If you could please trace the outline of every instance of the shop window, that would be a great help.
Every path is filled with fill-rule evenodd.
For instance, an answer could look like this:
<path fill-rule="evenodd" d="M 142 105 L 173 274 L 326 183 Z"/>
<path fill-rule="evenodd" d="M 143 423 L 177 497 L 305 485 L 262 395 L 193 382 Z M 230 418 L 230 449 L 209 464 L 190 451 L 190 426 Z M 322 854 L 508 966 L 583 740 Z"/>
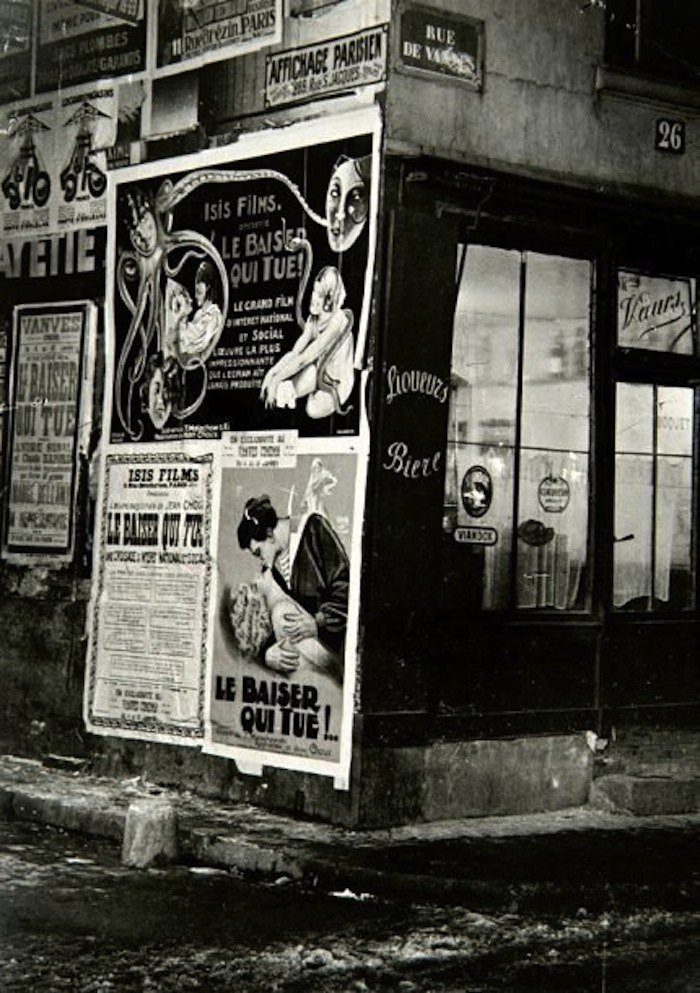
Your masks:
<path fill-rule="evenodd" d="M 606 22 L 605 57 L 607 64 L 614 67 L 677 81 L 700 80 L 700 50 L 697 41 L 700 30 L 700 4 L 691 0 L 606 0 L 605 9 Z"/>
<path fill-rule="evenodd" d="M 694 572 L 692 546 L 694 389 L 687 387 L 668 387 L 646 384 L 619 382 L 616 387 L 615 522 L 613 601 L 617 609 L 645 611 L 691 609 L 694 601 Z"/>
<path fill-rule="evenodd" d="M 583 609 L 588 531 L 589 435 L 590 394 L 589 377 L 591 266 L 589 261 L 470 245 L 460 277 L 454 327 L 443 527 L 445 538 L 445 593 L 452 605 L 484 609 Z"/>

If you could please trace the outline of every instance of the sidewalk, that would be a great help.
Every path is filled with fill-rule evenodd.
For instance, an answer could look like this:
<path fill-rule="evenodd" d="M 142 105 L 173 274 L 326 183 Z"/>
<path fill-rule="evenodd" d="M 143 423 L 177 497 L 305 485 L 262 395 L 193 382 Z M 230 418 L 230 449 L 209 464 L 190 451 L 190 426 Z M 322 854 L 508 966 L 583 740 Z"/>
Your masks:
<path fill-rule="evenodd" d="M 479 893 L 499 879 L 562 883 L 569 878 L 581 886 L 580 871 L 603 871 L 636 879 L 641 864 L 653 873 L 654 859 L 667 857 L 670 844 L 681 857 L 683 873 L 700 872 L 700 814 L 640 817 L 583 807 L 541 814 L 448 821 L 364 832 L 301 820 L 241 804 L 227 804 L 133 780 L 113 780 L 47 767 L 36 761 L 0 755 L 0 818 L 19 818 L 111 840 L 121 846 L 129 803 L 150 798 L 170 801 L 176 811 L 180 860 L 277 881 L 290 878 L 328 890 L 416 899 L 463 899 Z M 668 867 L 659 864 L 660 878 L 668 879 Z"/>

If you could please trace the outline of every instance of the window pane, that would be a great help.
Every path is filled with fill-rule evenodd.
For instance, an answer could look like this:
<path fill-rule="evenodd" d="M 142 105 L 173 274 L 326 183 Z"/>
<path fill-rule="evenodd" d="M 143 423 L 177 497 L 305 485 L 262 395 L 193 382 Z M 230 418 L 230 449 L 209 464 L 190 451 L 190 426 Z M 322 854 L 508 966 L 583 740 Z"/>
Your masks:
<path fill-rule="evenodd" d="M 693 600 L 694 571 L 692 557 L 692 481 L 693 391 L 687 388 L 672 388 L 620 383 L 617 388 L 614 577 L 613 599 L 616 607 L 636 610 L 691 609 Z"/>
<path fill-rule="evenodd" d="M 576 603 L 586 557 L 588 513 L 589 397 L 589 321 L 590 263 L 582 261 L 528 253 L 523 359 L 523 384 L 517 556 L 517 606 L 571 609 Z"/>
<path fill-rule="evenodd" d="M 689 389 L 659 387 L 657 391 L 657 493 L 655 523 L 655 574 L 654 595 L 675 609 L 691 609 L 693 596 L 692 535 L 692 451 L 693 429 L 693 391 Z"/>
<path fill-rule="evenodd" d="M 693 317 L 695 310 L 695 280 L 647 276 L 628 271 L 620 271 L 618 275 L 618 345 L 631 348 L 687 354 L 695 354 L 695 329 Z"/>
<path fill-rule="evenodd" d="M 674 79 L 687 77 L 696 79 L 700 68 L 700 55 L 698 51 L 698 33 L 700 29 L 700 6 L 696 0 L 642 0 L 642 23 L 640 53 L 640 62 L 643 67 Z"/>
<path fill-rule="evenodd" d="M 653 387 L 646 385 L 617 384 L 616 421 L 614 568 L 614 606 L 633 609 L 651 596 L 653 479 Z"/>
<path fill-rule="evenodd" d="M 589 420 L 589 331 L 590 263 L 575 260 L 472 246 L 469 250 L 456 308 L 445 500 L 445 593 L 452 605 L 500 609 L 508 607 L 570 609 L 579 607 L 587 543 Z M 524 292 L 525 318 L 521 329 L 521 297 Z"/>
<path fill-rule="evenodd" d="M 507 606 L 510 580 L 509 567 L 512 527 L 514 464 L 518 367 L 518 338 L 521 253 L 479 246 L 469 248 L 455 312 L 445 500 L 446 568 L 445 583 L 452 586 L 449 599 L 456 605 L 464 603 L 474 607 L 497 608 Z"/>
<path fill-rule="evenodd" d="M 696 82 L 700 66 L 700 56 L 696 39 L 700 30 L 700 5 L 694 0 L 605 0 L 605 59 L 610 64 L 625 69 L 634 69 L 678 81 L 689 79 Z"/>

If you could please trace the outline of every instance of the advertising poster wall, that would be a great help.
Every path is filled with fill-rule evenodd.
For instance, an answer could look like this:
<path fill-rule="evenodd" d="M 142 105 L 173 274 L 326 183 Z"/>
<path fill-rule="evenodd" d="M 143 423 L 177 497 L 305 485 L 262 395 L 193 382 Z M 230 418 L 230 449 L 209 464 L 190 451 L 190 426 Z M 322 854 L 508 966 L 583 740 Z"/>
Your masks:
<path fill-rule="evenodd" d="M 214 150 L 173 163 L 165 161 L 118 173 L 110 186 L 106 362 L 100 495 L 85 700 L 86 723 L 93 733 L 188 743 L 234 760 L 243 771 L 260 774 L 266 764 L 331 776 L 337 789 L 349 788 L 359 603 L 360 549 L 368 445 L 363 362 L 376 237 L 379 112 L 374 108 L 327 120 L 245 137 L 232 149 Z M 191 548 L 187 520 L 195 503 L 201 544 Z"/>
<path fill-rule="evenodd" d="M 234 757 L 243 770 L 259 771 L 264 762 L 347 778 L 355 670 L 356 578 L 359 555 L 358 484 L 358 456 L 351 452 L 324 451 L 284 435 L 241 434 L 228 439 L 221 479 L 217 554 L 218 602 L 214 617 L 209 689 L 209 721 L 205 750 Z"/>
<path fill-rule="evenodd" d="M 3 111 L 4 127 L 0 126 L 1 158 L 9 164 L 0 177 L 2 232 L 9 237 L 19 234 L 37 235 L 76 230 L 107 223 L 107 171 L 128 159 L 131 141 L 138 137 L 143 90 L 140 83 L 125 83 L 120 86 L 104 84 L 8 105 Z"/>
<path fill-rule="evenodd" d="M 91 370 L 92 362 L 86 351 L 95 334 L 96 310 L 89 301 L 38 305 L 19 305 L 14 312 L 8 419 L 7 497 L 3 549 L 4 556 L 11 561 L 36 561 L 37 555 L 44 561 L 58 562 L 71 561 L 74 533 L 74 499 L 77 480 L 79 453 L 89 431 L 92 394 Z"/>
<path fill-rule="evenodd" d="M 141 454 L 108 454 L 104 463 L 104 481 L 101 491 L 97 557 L 98 567 L 92 608 L 85 700 L 85 721 L 90 731 L 196 745 L 202 738 L 206 625 L 211 579 L 211 527 L 212 455 L 191 456 L 175 453 Z"/>
<path fill-rule="evenodd" d="M 187 169 L 164 162 L 118 174 L 114 219 L 113 298 L 114 333 L 113 408 L 107 435 L 113 444 L 219 437 L 224 431 L 292 429 L 304 437 L 356 436 L 359 423 L 358 367 L 362 361 L 369 303 L 376 196 L 376 136 L 363 114 L 329 129 L 327 123 L 289 127 L 225 149 L 190 157 Z"/>
<path fill-rule="evenodd" d="M 36 61 L 35 89 L 37 93 L 59 90 L 104 79 L 111 79 L 144 72 L 146 68 L 146 54 L 147 0 L 141 0 L 109 4 L 86 4 L 69 0 L 42 0 L 38 5 L 39 20 Z"/>
<path fill-rule="evenodd" d="M 156 68 L 161 76 L 166 72 L 194 68 L 219 59 L 229 59 L 280 42 L 282 37 L 282 0 L 238 0 L 234 3 L 217 0 L 159 0 L 158 8 Z"/>
<path fill-rule="evenodd" d="M 0 103 L 28 96 L 30 91 L 33 0 L 15 0 L 0 4 Z"/>

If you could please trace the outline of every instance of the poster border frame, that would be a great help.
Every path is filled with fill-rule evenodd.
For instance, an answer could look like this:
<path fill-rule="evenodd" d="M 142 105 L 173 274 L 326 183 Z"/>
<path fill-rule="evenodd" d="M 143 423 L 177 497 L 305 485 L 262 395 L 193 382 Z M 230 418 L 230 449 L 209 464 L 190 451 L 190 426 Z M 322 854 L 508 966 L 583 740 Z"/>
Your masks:
<path fill-rule="evenodd" d="M 122 186 L 173 174 L 182 175 L 197 170 L 228 165 L 235 169 L 236 163 L 369 133 L 372 140 L 372 171 L 368 225 L 369 236 L 364 278 L 363 296 L 354 351 L 354 366 L 357 371 L 364 368 L 372 299 L 377 243 L 382 125 L 380 107 L 373 105 L 350 111 L 335 118 L 330 134 L 327 120 L 319 119 L 291 123 L 282 128 L 244 134 L 236 143 L 177 157 L 171 157 L 124 168 L 110 175 L 107 202 L 107 236 L 105 271 L 108 275 L 105 290 L 105 399 L 102 412 L 102 437 L 115 449 L 124 449 L 128 442 L 109 443 L 112 428 L 117 337 L 115 319 L 116 295 L 116 274 L 118 261 L 117 235 L 119 192 Z M 164 447 L 170 444 L 188 445 L 198 439 L 181 438 L 176 441 L 165 440 L 154 443 Z M 139 447 L 150 443 L 138 442 Z"/>
<path fill-rule="evenodd" d="M 91 596 L 88 611 L 86 630 L 88 634 L 83 701 L 83 719 L 89 733 L 201 748 L 205 725 L 207 675 L 209 667 L 208 629 L 209 625 L 209 605 L 212 601 L 212 577 L 214 562 L 211 552 L 214 493 L 214 481 L 218 478 L 216 453 L 204 450 L 200 445 L 201 451 L 168 451 L 149 449 L 104 452 L 100 460 L 100 479 L 97 503 L 98 508 L 99 534 L 94 542 Z M 104 717 L 96 721 L 92 711 L 97 681 L 99 639 L 97 633 L 105 561 L 102 552 L 106 545 L 108 485 L 108 464 L 142 464 L 189 460 L 209 465 L 209 476 L 206 486 L 210 519 L 205 522 L 205 554 L 206 558 L 202 620 L 200 668 L 200 684 L 198 688 L 198 727 L 196 731 L 184 729 L 169 732 L 149 729 L 141 722 L 130 728 L 127 721 Z"/>
<path fill-rule="evenodd" d="M 2 509 L 2 559 L 10 564 L 38 566 L 45 565 L 58 567 L 70 564 L 75 553 L 77 509 L 75 504 L 78 495 L 81 448 L 87 456 L 87 440 L 92 426 L 95 352 L 95 341 L 97 330 L 97 308 L 94 301 L 86 298 L 77 300 L 22 302 L 12 306 L 12 326 L 8 342 L 10 354 L 6 392 L 6 407 L 7 419 L 4 451 L 5 459 L 4 486 L 7 493 L 11 492 L 13 463 L 16 383 L 18 356 L 20 349 L 19 331 L 20 323 L 20 312 L 40 309 L 48 311 L 55 307 L 82 311 L 81 343 L 79 361 L 79 394 L 75 412 L 76 416 L 71 486 L 69 537 L 65 550 L 54 551 L 48 546 L 37 547 L 35 551 L 28 546 L 10 545 L 8 538 L 10 501 L 9 494 Z"/>

